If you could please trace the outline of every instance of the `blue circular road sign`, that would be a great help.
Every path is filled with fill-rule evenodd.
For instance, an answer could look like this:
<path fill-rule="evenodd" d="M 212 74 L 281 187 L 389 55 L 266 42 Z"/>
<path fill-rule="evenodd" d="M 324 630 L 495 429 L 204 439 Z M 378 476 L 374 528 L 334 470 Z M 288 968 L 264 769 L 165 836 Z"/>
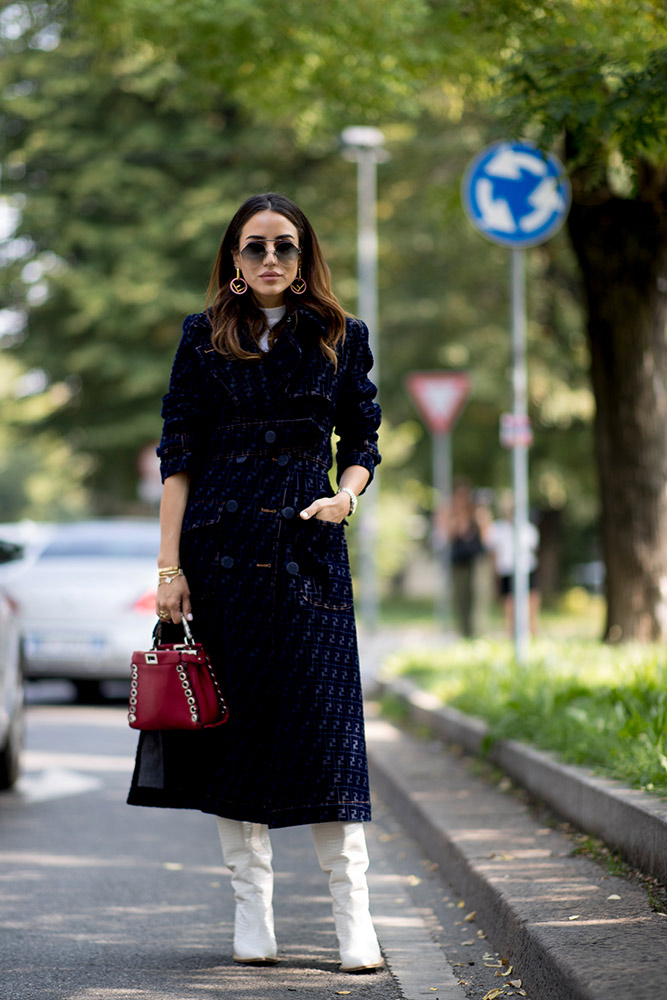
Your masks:
<path fill-rule="evenodd" d="M 498 142 L 486 148 L 472 160 L 465 172 L 462 184 L 462 199 L 466 213 L 474 226 L 491 241 L 502 246 L 519 249 L 538 245 L 553 236 L 563 223 L 569 210 L 571 195 L 569 182 L 558 159 L 551 154 L 546 154 L 530 143 Z"/>

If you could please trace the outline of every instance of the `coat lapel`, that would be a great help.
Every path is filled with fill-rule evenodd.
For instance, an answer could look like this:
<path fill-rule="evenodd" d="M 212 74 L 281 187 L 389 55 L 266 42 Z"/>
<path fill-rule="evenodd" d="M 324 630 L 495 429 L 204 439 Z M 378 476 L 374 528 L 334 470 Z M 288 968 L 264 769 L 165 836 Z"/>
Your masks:
<path fill-rule="evenodd" d="M 209 341 L 199 344 L 196 348 L 208 373 L 222 385 L 235 405 L 251 412 L 266 408 L 267 401 L 278 402 L 287 395 L 309 395 L 313 390 L 302 384 L 303 378 L 298 379 L 298 385 L 291 385 L 304 357 L 309 359 L 312 353 L 306 342 L 319 337 L 320 320 L 307 310 L 300 310 L 297 323 L 290 317 L 271 351 L 259 361 L 243 361 L 227 359 L 213 348 Z M 323 380 L 320 373 L 317 382 L 321 388 Z M 313 320 L 317 325 L 314 330 L 310 324 Z M 302 374 L 308 382 L 308 372 Z M 330 390 L 323 395 L 330 397 Z M 312 365 L 307 363 L 309 372 Z M 318 348 L 317 354 L 322 356 Z M 322 394 L 321 390 L 315 394 Z"/>

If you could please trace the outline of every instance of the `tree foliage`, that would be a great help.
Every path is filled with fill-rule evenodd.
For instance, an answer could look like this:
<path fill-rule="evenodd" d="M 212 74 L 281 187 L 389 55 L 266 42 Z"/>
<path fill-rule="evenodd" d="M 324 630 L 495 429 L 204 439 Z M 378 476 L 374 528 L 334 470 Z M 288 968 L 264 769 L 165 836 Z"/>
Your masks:
<path fill-rule="evenodd" d="M 354 167 L 339 158 L 338 131 L 352 122 L 382 125 L 392 157 L 380 170 L 382 396 L 396 456 L 385 466 L 388 485 L 399 479 L 405 511 L 428 505 L 428 443 L 403 388 L 403 374 L 413 368 L 464 367 L 475 373 L 471 399 L 455 435 L 455 468 L 481 484 L 499 485 L 508 478 L 508 456 L 497 447 L 498 414 L 509 407 L 507 253 L 480 240 L 463 219 L 457 194 L 466 161 L 486 142 L 502 134 L 526 134 L 546 144 L 558 143 L 575 176 L 575 194 L 603 190 L 631 200 L 649 166 L 665 162 L 665 12 L 658 0 L 547 0 L 538 6 L 525 0 L 332 0 L 326 5 L 294 0 L 82 0 L 10 4 L 0 16 L 4 191 L 20 210 L 18 229 L 4 245 L 2 307 L 30 317 L 15 337 L 13 354 L 25 368 L 43 368 L 59 404 L 35 417 L 34 426 L 62 434 L 73 452 L 95 458 L 93 481 L 99 497 L 129 498 L 134 488 L 136 452 L 159 433 L 159 406 L 182 316 L 201 307 L 207 273 L 224 226 L 241 199 L 254 190 L 279 188 L 302 204 L 322 238 L 345 307 L 354 310 Z M 530 404 L 536 430 L 531 465 L 533 498 L 543 506 L 567 507 L 581 523 L 595 517 L 591 424 L 593 412 L 579 278 L 564 234 L 530 254 Z"/>

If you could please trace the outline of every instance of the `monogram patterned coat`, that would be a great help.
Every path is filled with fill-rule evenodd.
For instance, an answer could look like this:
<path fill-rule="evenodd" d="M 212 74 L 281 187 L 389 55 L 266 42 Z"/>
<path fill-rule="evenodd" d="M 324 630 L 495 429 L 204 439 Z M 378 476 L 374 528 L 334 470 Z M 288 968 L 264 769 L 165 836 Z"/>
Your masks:
<path fill-rule="evenodd" d="M 348 319 L 345 340 L 338 346 L 338 370 L 320 352 L 321 319 L 304 308 L 289 316 L 272 349 L 259 361 L 227 360 L 211 346 L 211 328 L 206 313 L 187 317 L 163 408 L 164 430 L 159 449 L 163 479 L 185 469 L 191 478 L 181 537 L 181 562 L 192 593 L 194 634 L 208 649 L 231 713 L 228 724 L 201 732 L 141 733 L 130 797 L 130 804 L 192 808 L 230 818 L 279 827 L 313 822 L 370 820 L 370 803 L 353 599 L 344 525 L 297 516 L 314 498 L 333 495 L 328 473 L 332 465 L 332 431 L 339 436 L 336 452 L 337 475 L 354 463 L 365 467 L 371 475 L 380 458 L 376 445 L 380 414 L 368 373 L 372 365 L 366 326 L 358 320 Z"/>

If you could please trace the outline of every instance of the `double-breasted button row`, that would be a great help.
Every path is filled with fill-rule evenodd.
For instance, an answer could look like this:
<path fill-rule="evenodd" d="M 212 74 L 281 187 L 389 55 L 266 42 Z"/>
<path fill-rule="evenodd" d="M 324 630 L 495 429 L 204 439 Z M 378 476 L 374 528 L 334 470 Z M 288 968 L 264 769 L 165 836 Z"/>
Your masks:
<path fill-rule="evenodd" d="M 295 575 L 299 573 L 299 564 L 293 561 L 291 561 L 286 564 L 285 568 L 288 574 Z M 231 569 L 234 565 L 234 559 L 230 556 L 224 556 L 220 561 L 220 565 L 225 569 Z M 256 567 L 261 568 L 271 568 L 272 563 L 255 563 Z"/>
<path fill-rule="evenodd" d="M 296 509 L 291 506 L 285 506 L 280 512 L 283 518 L 290 520 L 296 515 Z M 236 513 L 239 508 L 239 503 L 234 499 L 229 499 L 224 505 L 226 511 L 230 513 Z M 260 510 L 265 513 L 278 513 L 277 509 L 261 507 Z"/>
<path fill-rule="evenodd" d="M 279 466 L 283 467 L 287 466 L 290 460 L 289 455 L 283 453 L 274 458 Z M 241 464 L 247 461 L 248 457 L 247 455 L 239 455 L 234 459 L 237 463 Z M 275 442 L 275 437 L 268 439 L 268 435 L 276 435 L 272 430 L 265 433 L 265 438 L 269 444 Z"/>

